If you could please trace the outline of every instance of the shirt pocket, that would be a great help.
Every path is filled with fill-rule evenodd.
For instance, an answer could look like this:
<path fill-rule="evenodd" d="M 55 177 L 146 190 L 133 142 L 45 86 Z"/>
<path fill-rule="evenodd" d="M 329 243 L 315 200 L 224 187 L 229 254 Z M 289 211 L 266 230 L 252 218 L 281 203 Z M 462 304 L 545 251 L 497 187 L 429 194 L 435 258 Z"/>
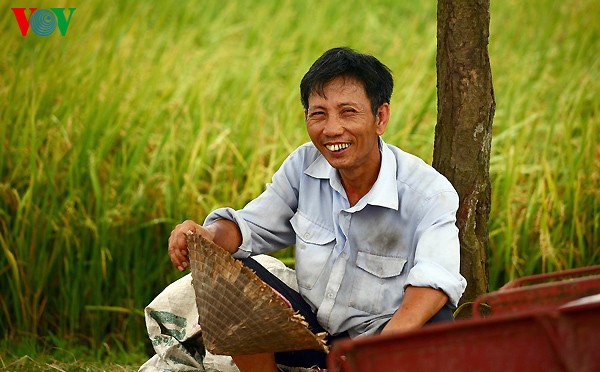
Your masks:
<path fill-rule="evenodd" d="M 353 284 L 350 304 L 353 308 L 373 314 L 380 314 L 389 312 L 393 312 L 398 308 L 403 297 L 405 278 L 402 274 L 407 260 L 405 257 L 397 257 L 383 256 L 361 251 L 357 251 L 356 265 L 357 269 Z"/>
<path fill-rule="evenodd" d="M 312 289 L 319 278 L 322 274 L 332 252 L 335 242 L 335 236 L 334 231 L 315 223 L 300 212 L 297 212 L 290 221 L 293 229 L 296 235 L 296 258 L 295 267 L 298 284 L 301 288 Z"/>

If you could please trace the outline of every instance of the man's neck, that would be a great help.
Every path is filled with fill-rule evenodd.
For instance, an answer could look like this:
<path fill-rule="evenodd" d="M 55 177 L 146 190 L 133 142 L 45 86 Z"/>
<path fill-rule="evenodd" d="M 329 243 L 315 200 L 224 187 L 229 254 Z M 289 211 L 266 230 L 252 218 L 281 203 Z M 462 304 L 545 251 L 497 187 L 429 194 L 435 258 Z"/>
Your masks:
<path fill-rule="evenodd" d="M 343 186 L 349 201 L 351 207 L 357 204 L 359 200 L 369 192 L 375 183 L 378 177 L 381 164 L 381 158 L 380 158 L 377 165 L 372 167 L 369 167 L 367 172 L 354 171 L 350 170 L 338 170 L 341 180 Z"/>

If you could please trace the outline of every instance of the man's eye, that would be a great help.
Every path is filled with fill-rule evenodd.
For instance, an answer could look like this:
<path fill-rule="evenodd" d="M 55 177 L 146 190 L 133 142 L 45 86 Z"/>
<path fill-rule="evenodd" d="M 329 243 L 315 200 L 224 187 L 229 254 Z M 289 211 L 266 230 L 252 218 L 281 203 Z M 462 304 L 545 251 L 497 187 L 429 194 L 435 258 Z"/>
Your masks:
<path fill-rule="evenodd" d="M 309 114 L 309 118 L 315 118 L 320 117 L 324 115 L 324 112 L 320 112 L 320 111 L 318 112 L 314 112 Z"/>

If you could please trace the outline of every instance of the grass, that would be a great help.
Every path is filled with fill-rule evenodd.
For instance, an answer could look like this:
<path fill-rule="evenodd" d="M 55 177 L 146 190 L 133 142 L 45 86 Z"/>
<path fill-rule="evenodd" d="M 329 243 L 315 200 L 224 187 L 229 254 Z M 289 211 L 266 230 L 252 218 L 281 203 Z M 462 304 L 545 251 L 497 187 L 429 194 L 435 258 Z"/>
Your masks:
<path fill-rule="evenodd" d="M 591 2 L 564 2 L 550 2 L 534 6 L 514 4 L 511 22 L 496 17 L 497 35 L 495 44 L 493 39 L 490 47 L 498 105 L 495 121 L 491 174 L 493 178 L 493 210 L 490 219 L 491 246 L 490 283 L 494 288 L 512 278 L 539 272 L 553 271 L 578 266 L 600 263 L 600 225 L 598 184 L 600 180 L 599 114 L 600 102 L 597 96 L 600 66 L 598 38 L 600 27 L 583 13 L 597 9 Z M 533 19 L 538 27 L 521 27 Z"/>
<path fill-rule="evenodd" d="M 32 340 L 25 340 L 9 346 L 6 342 L 0 342 L 0 371 L 13 371 L 17 370 L 32 371 L 86 371 L 90 372 L 111 371 L 136 371 L 146 358 L 143 352 L 126 352 L 122 350 L 113 350 L 107 343 L 97 350 L 92 350 L 84 346 L 77 346 L 69 345 L 58 339 L 54 338 L 49 342 L 32 342 Z"/>
<path fill-rule="evenodd" d="M 383 0 L 250 2 L 246 0 L 234 2 L 86 2 L 64 1 L 53 6 L 77 7 L 66 36 L 21 36 L 12 11 L 0 13 L 0 208 L 0 311 L 1 355 L 14 361 L 26 355 L 43 363 L 54 363 L 25 350 L 14 351 L 12 340 L 36 340 L 53 335 L 49 342 L 68 349 L 78 344 L 97 351 L 107 348 L 135 354 L 146 339 L 142 310 L 149 301 L 180 274 L 171 267 L 166 254 L 166 240 L 173 225 L 188 217 L 200 221 L 214 208 L 225 205 L 240 208 L 261 191 L 288 152 L 307 140 L 297 88 L 301 77 L 318 55 L 332 46 L 345 45 L 376 55 L 394 71 L 396 86 L 392 100 L 392 118 L 384 139 L 431 162 L 436 110 L 436 3 Z M 493 201 L 490 223 L 490 285 L 493 290 L 512 278 L 535 273 L 600 263 L 600 181 L 599 89 L 600 73 L 600 26 L 596 20 L 600 5 L 595 0 L 492 1 L 490 52 L 497 104 L 491 162 Z M 120 359 L 116 354 L 90 354 L 91 360 Z M 48 7 L 46 2 L 31 0 L 27 6 Z M 53 353 L 51 348 L 42 348 L 41 355 Z M 76 348 L 75 364 L 83 352 Z"/>

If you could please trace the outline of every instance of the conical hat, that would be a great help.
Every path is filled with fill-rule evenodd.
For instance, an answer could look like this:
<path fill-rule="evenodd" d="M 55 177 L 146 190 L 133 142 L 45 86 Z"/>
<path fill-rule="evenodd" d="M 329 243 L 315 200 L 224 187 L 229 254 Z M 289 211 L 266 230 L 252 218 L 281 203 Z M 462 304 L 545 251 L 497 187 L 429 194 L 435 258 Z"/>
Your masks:
<path fill-rule="evenodd" d="M 228 355 L 237 355 L 310 349 L 321 349 L 327 351 L 324 339 L 325 333 L 314 334 L 308 329 L 303 317 L 295 312 L 284 298 L 266 284 L 251 270 L 243 265 L 222 248 L 199 235 L 190 231 L 186 235 L 192 274 L 192 282 L 195 292 L 203 341 L 207 350 L 213 354 Z"/>

